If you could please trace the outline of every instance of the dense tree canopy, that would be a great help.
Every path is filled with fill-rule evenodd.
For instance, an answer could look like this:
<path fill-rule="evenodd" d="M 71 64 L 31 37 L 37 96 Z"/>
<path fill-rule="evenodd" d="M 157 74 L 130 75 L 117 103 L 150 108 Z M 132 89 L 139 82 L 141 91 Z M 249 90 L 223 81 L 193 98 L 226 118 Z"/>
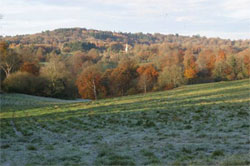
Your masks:
<path fill-rule="evenodd" d="M 249 78 L 250 74 L 250 40 L 238 40 L 234 41 L 215 38 L 208 38 L 197 35 L 191 37 L 178 35 L 147 34 L 139 33 L 126 33 L 105 31 L 91 30 L 80 28 L 72 28 L 70 29 L 60 29 L 29 35 L 0 37 L 0 61 L 1 88 L 8 92 L 17 92 L 62 98 L 71 98 L 78 97 L 94 99 L 134 94 L 144 92 L 175 88 L 184 84 L 188 84 L 227 80 L 231 80 Z M 16 81 L 20 82 L 15 84 Z"/>

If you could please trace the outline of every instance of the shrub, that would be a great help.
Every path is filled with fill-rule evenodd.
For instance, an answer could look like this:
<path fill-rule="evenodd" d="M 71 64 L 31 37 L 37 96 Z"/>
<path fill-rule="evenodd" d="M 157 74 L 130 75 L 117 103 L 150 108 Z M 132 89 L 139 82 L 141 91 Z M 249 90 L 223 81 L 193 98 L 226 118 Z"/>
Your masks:
<path fill-rule="evenodd" d="M 217 150 L 213 152 L 212 155 L 213 157 L 220 156 L 224 156 L 224 152 L 221 150 Z"/>
<path fill-rule="evenodd" d="M 3 89 L 8 92 L 22 93 L 29 94 L 37 95 L 41 95 L 43 94 L 43 90 L 46 84 L 46 79 L 42 78 L 43 77 L 38 77 L 26 72 L 18 72 L 11 74 L 4 80 L 3 85 Z"/>
<path fill-rule="evenodd" d="M 28 145 L 27 148 L 29 150 L 33 150 L 31 151 L 36 150 L 38 149 L 36 147 L 32 145 Z"/>
<path fill-rule="evenodd" d="M 145 124 L 144 125 L 145 128 L 149 128 L 154 127 L 156 126 L 154 122 L 149 120 L 146 120 Z"/>
<path fill-rule="evenodd" d="M 228 157 L 221 161 L 220 165 L 223 166 L 246 166 L 250 165 L 250 163 L 249 154 L 242 154 L 238 155 L 233 155 Z"/>

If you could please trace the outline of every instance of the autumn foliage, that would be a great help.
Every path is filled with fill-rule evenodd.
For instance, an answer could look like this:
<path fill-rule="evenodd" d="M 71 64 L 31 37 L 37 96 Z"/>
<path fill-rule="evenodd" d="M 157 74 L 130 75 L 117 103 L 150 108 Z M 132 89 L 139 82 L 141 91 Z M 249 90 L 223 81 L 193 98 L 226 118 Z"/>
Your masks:
<path fill-rule="evenodd" d="M 184 72 L 184 76 L 188 79 L 191 80 L 189 79 L 193 79 L 197 77 L 197 71 L 198 73 L 197 65 L 195 61 L 196 60 L 194 54 L 193 56 L 192 50 L 188 50 L 185 55 L 184 58 L 184 68 L 185 68 Z"/>
<path fill-rule="evenodd" d="M 105 96 L 106 91 L 105 88 L 102 84 L 102 73 L 97 70 L 99 69 L 93 66 L 94 67 L 90 67 L 84 70 L 83 71 L 79 76 L 76 82 L 78 89 L 78 91 L 82 98 L 97 99 L 98 99 L 99 96 Z"/>
<path fill-rule="evenodd" d="M 39 65 L 35 63 L 26 62 L 24 63 L 23 63 L 20 69 L 22 72 L 27 72 L 37 76 L 39 75 Z"/>
<path fill-rule="evenodd" d="M 136 68 L 137 70 L 137 64 L 131 60 L 129 59 L 127 59 L 123 61 L 114 69 L 113 69 L 110 75 L 110 81 L 112 94 L 125 95 L 129 89 L 130 89 L 133 84 L 133 81 L 137 76 Z"/>
<path fill-rule="evenodd" d="M 150 65 L 146 65 L 140 66 L 137 70 L 137 71 L 139 75 L 139 79 L 138 84 L 139 88 L 143 89 L 145 94 L 148 91 L 146 90 L 151 90 L 154 84 L 157 80 L 158 74 L 158 72 L 152 64 L 148 64 Z"/>
<path fill-rule="evenodd" d="M 1 87 L 7 92 L 18 92 L 58 98 L 74 98 L 79 97 L 89 99 L 96 99 L 136 94 L 142 92 L 146 93 L 152 91 L 166 90 L 178 87 L 187 84 L 243 79 L 250 77 L 250 40 L 238 40 L 234 41 L 215 38 L 209 38 L 201 37 L 196 35 L 191 37 L 178 35 L 146 34 L 140 33 L 133 34 L 129 33 L 89 30 L 82 28 L 70 29 L 60 29 L 53 31 L 49 31 L 32 35 L 25 35 L 13 37 L 0 37 L 0 65 Z"/>

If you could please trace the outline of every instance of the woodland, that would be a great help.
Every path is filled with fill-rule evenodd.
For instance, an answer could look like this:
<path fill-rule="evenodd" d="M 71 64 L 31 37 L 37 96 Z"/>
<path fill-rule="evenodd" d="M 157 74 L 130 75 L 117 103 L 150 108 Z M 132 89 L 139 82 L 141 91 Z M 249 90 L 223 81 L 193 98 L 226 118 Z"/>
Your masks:
<path fill-rule="evenodd" d="M 0 46 L 1 92 L 8 92 L 21 93 L 40 96 L 69 99 L 79 98 L 90 99 L 97 99 L 151 92 L 156 91 L 169 90 L 187 84 L 191 84 L 237 80 L 249 78 L 250 74 L 250 40 L 234 40 L 215 38 L 208 38 L 197 35 L 191 36 L 183 36 L 178 34 L 166 35 L 161 34 L 127 33 L 95 30 L 82 28 L 70 28 L 66 29 L 58 29 L 51 31 L 46 31 L 32 35 L 0 36 Z"/>

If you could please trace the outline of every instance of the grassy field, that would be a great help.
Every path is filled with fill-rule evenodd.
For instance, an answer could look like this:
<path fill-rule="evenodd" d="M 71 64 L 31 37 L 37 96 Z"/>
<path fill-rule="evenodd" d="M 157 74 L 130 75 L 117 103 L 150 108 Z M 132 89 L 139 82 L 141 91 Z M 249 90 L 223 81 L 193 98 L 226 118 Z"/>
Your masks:
<path fill-rule="evenodd" d="M 44 98 L 18 94 L 1 94 L 1 110 L 0 114 L 1 124 L 1 136 L 0 165 L 25 165 L 29 166 L 36 165 L 165 165 L 195 165 L 199 166 L 212 165 L 250 165 L 250 80 L 240 80 L 242 81 L 224 82 L 184 86 L 174 90 L 146 94 L 94 101 L 81 102 Z"/>

